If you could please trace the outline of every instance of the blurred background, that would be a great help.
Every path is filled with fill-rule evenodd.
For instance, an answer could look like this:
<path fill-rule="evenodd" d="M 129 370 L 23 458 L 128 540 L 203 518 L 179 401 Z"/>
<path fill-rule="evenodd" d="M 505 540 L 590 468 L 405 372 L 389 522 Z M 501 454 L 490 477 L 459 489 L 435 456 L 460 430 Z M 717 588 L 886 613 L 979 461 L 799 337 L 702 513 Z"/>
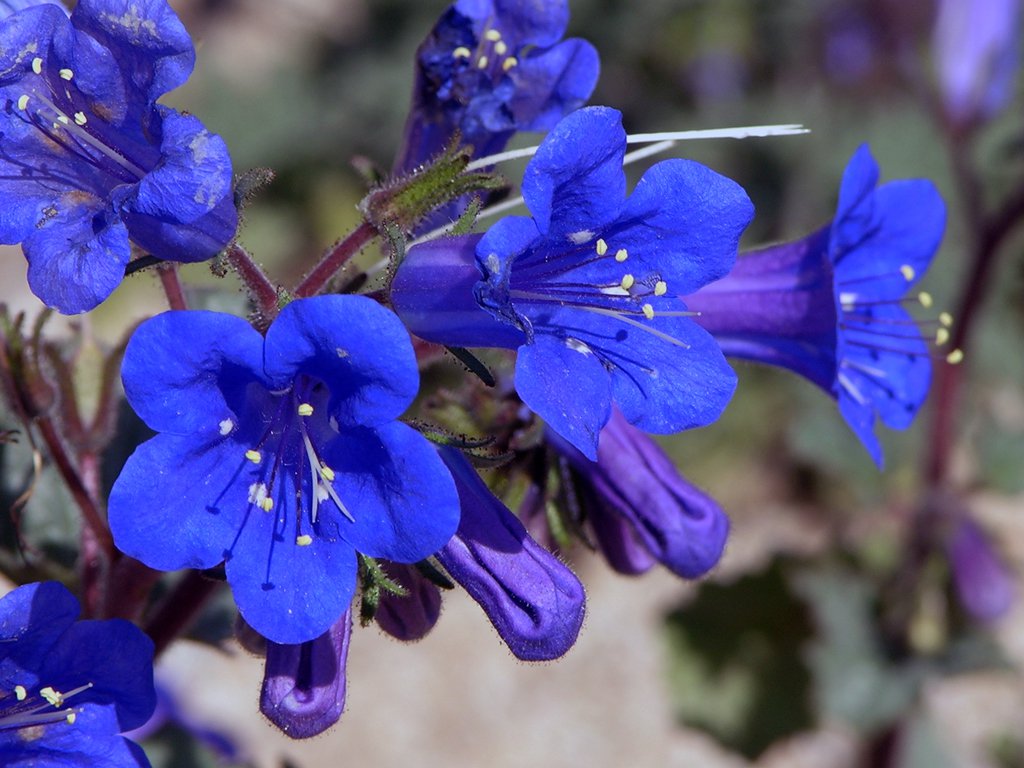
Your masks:
<path fill-rule="evenodd" d="M 716 497 L 733 519 L 733 534 L 721 566 L 699 584 L 684 583 L 661 569 L 633 579 L 615 575 L 597 557 L 579 547 L 571 560 L 589 592 L 588 618 L 576 647 L 560 662 L 531 666 L 515 660 L 465 593 L 448 594 L 438 627 L 413 648 L 371 629 L 355 631 L 349 659 L 347 710 L 338 727 L 306 743 L 289 742 L 264 721 L 256 708 L 262 664 L 236 647 L 178 643 L 165 658 L 160 677 L 192 724 L 200 723 L 233 743 L 240 765 L 303 767 L 359 762 L 376 766 L 771 766 L 915 768 L 1024 766 L 1024 610 L 1020 601 L 1024 540 L 1024 227 L 1012 228 L 999 245 L 991 279 L 967 345 L 966 389 L 956 405 L 956 440 L 944 497 L 983 531 L 981 593 L 999 605 L 984 616 L 955 592 L 941 519 L 908 583 L 904 567 L 923 534 L 915 528 L 927 491 L 922 479 L 930 406 L 907 433 L 885 434 L 887 470 L 880 474 L 823 393 L 785 373 L 741 365 L 739 392 L 720 423 L 664 441 L 688 478 Z M 937 3 L 923 0 L 572 0 L 569 36 L 586 37 L 601 52 L 602 76 L 592 102 L 620 108 L 629 132 L 802 122 L 812 133 L 797 137 L 685 143 L 672 151 L 701 161 L 745 186 L 758 211 L 744 246 L 801 237 L 832 217 L 843 167 L 857 146 L 868 141 L 886 179 L 928 177 L 938 185 L 950 208 L 946 239 L 924 284 L 941 308 L 952 308 L 969 274 L 979 235 L 972 209 L 997 209 L 1024 181 L 1024 117 L 1021 80 L 967 132 L 956 126 L 942 97 L 942 54 L 935 45 Z M 368 189 L 357 165 L 389 168 L 408 109 L 414 51 L 446 5 L 438 0 L 170 0 L 198 43 L 197 73 L 166 101 L 196 114 L 229 144 L 237 171 L 268 166 L 278 175 L 246 211 L 241 241 L 285 285 L 297 280 L 318 253 L 359 221 L 355 206 Z M 101 345 L 163 301 L 154 277 L 140 274 L 83 323 Z M 190 742 L 181 726 L 146 743 L 156 767 L 217 765 L 216 750 Z M 240 311 L 243 299 L 199 264 L 184 270 L 203 305 Z M 4 258 L 3 300 L 31 308 L 34 298 L 14 295 L 23 283 L 24 260 L 14 251 Z M 982 7 L 1015 4 L 962 0 L 954 5 Z M 1006 39 L 1020 43 L 1019 14 Z"/>

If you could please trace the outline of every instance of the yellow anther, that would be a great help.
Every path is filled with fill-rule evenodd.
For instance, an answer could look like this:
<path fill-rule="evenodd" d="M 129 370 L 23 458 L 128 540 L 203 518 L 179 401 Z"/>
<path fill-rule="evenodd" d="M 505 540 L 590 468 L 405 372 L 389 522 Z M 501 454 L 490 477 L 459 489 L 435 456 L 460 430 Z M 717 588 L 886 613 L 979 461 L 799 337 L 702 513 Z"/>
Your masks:
<path fill-rule="evenodd" d="M 500 40 L 495 43 L 494 48 L 495 53 L 500 56 L 504 56 L 507 52 L 508 48 L 507 44 L 503 41 Z"/>
<path fill-rule="evenodd" d="M 912 266 L 905 264 L 900 267 L 900 272 L 904 278 L 908 281 L 912 281 L 915 277 L 916 273 Z"/>
<path fill-rule="evenodd" d="M 16 685 L 14 689 L 15 696 L 18 701 L 24 701 L 27 696 L 27 691 L 24 686 Z"/>
<path fill-rule="evenodd" d="M 953 322 L 953 318 L 951 314 L 947 312 L 941 312 L 939 315 L 939 321 L 943 326 L 950 327 Z"/>
<path fill-rule="evenodd" d="M 494 42 L 501 40 L 501 34 L 498 30 L 494 29 L 488 29 L 484 34 L 485 39 L 489 41 Z"/>
<path fill-rule="evenodd" d="M 258 501 L 258 506 L 265 511 L 269 512 L 273 509 L 274 503 L 273 499 L 269 497 L 264 497 Z"/>
<path fill-rule="evenodd" d="M 73 77 L 73 71 L 68 68 L 63 68 L 59 70 L 59 75 L 63 80 L 67 81 L 71 81 Z"/>
<path fill-rule="evenodd" d="M 234 427 L 234 422 L 230 419 L 225 419 L 220 421 L 218 425 L 220 435 L 225 436 L 229 434 Z"/>
<path fill-rule="evenodd" d="M 647 303 L 642 306 L 642 311 L 645 317 L 649 320 L 654 318 L 655 314 L 654 308 L 651 304 Z"/>
<path fill-rule="evenodd" d="M 489 63 L 489 58 L 486 56 L 481 56 L 478 61 L 477 64 L 478 69 L 486 69 Z"/>
<path fill-rule="evenodd" d="M 77 718 L 77 714 L 73 711 L 69 711 L 66 716 L 66 722 L 69 724 L 74 724 Z"/>
<path fill-rule="evenodd" d="M 313 414 L 314 410 L 312 405 L 307 403 L 303 403 L 298 406 L 297 411 L 298 415 L 303 416 L 309 416 Z"/>
<path fill-rule="evenodd" d="M 52 707 L 59 708 L 63 703 L 63 695 L 51 687 L 47 686 L 40 689 L 40 694 Z"/>
<path fill-rule="evenodd" d="M 23 111 L 26 110 L 29 100 L 29 95 L 21 95 L 19 98 L 17 103 L 18 109 Z"/>
<path fill-rule="evenodd" d="M 655 283 L 654 294 L 657 296 L 663 296 L 667 291 L 667 283 L 660 280 Z"/>
<path fill-rule="evenodd" d="M 617 250 L 614 257 L 617 262 L 621 263 L 627 260 L 628 256 L 628 251 L 624 248 Z"/>
<path fill-rule="evenodd" d="M 620 285 L 621 285 L 621 288 L 628 291 L 635 283 L 635 277 L 631 274 L 627 274 L 622 277 Z"/>
<path fill-rule="evenodd" d="M 936 346 L 942 346 L 949 340 L 950 336 L 949 331 L 944 327 L 939 327 L 936 332 L 935 341 Z"/>
<path fill-rule="evenodd" d="M 519 64 L 518 59 L 511 56 L 504 59 L 502 66 L 503 71 L 507 72 Z"/>
<path fill-rule="evenodd" d="M 952 365 L 956 365 L 962 362 L 964 358 L 964 352 L 958 348 L 950 352 L 946 357 L 946 362 Z"/>
<path fill-rule="evenodd" d="M 260 452 L 252 449 L 245 451 L 245 458 L 255 464 L 259 464 L 262 460 L 262 456 Z"/>
<path fill-rule="evenodd" d="M 64 125 L 68 125 L 70 122 L 69 118 L 63 114 L 59 114 L 57 117 L 57 121 Z"/>
<path fill-rule="evenodd" d="M 471 53 L 470 49 L 464 46 L 460 46 L 455 49 L 452 54 L 454 58 L 463 58 L 467 59 L 471 57 Z"/>
<path fill-rule="evenodd" d="M 79 111 L 74 114 L 74 120 L 77 125 L 81 126 L 87 124 L 87 117 L 83 112 Z"/>
<path fill-rule="evenodd" d="M 596 252 L 598 256 L 604 256 L 608 250 L 608 246 L 605 240 L 601 238 L 599 238 L 596 243 Z"/>
<path fill-rule="evenodd" d="M 31 66 L 34 73 L 37 74 L 41 74 L 43 61 L 41 57 L 35 57 L 32 62 Z"/>
<path fill-rule="evenodd" d="M 310 546 L 313 540 L 311 535 L 306 534 L 302 534 L 304 535 L 297 536 L 295 541 L 298 546 Z"/>
<path fill-rule="evenodd" d="M 926 308 L 930 308 L 933 304 L 933 299 L 930 293 L 922 291 L 918 295 L 918 299 L 922 307 Z"/>
<path fill-rule="evenodd" d="M 333 482 L 336 476 L 334 471 L 330 467 L 326 466 L 321 466 L 319 471 L 322 478 L 328 482 Z"/>

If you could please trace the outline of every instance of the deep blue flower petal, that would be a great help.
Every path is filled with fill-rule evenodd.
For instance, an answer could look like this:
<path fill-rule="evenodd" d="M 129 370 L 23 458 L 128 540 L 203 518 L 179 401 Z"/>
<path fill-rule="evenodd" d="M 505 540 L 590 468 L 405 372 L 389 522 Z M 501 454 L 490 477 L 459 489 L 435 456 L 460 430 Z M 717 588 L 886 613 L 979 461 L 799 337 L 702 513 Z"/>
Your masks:
<path fill-rule="evenodd" d="M 17 587 L 0 600 L 0 683 L 4 690 L 10 690 L 17 684 L 28 685 L 22 678 L 27 674 L 37 678 L 37 672 L 58 639 L 76 620 L 80 612 L 79 602 L 64 586 L 56 582 L 42 582 Z"/>
<path fill-rule="evenodd" d="M 182 568 L 210 568 L 221 562 L 245 519 L 249 487 L 254 480 L 242 470 L 249 468 L 243 461 L 244 448 L 231 440 L 218 440 L 215 436 L 206 441 L 191 435 L 160 434 L 138 447 L 129 459 L 112 488 L 109 501 L 109 521 L 116 545 L 120 550 L 158 570 L 176 570 Z"/>
<path fill-rule="evenodd" d="M 449 473 L 429 442 L 415 430 L 397 421 L 372 429 L 349 428 L 324 447 L 324 460 L 335 472 L 334 488 L 355 521 L 340 520 L 338 534 L 363 554 L 403 562 L 415 562 L 427 557 L 448 541 L 458 525 L 458 498 Z"/>
<path fill-rule="evenodd" d="M 165 0 L 79 0 L 71 19 L 73 25 L 102 43 L 114 53 L 124 77 L 151 105 L 162 95 L 184 84 L 194 67 L 195 54 L 190 37 L 177 16 Z"/>
<path fill-rule="evenodd" d="M 591 459 L 596 458 L 599 435 L 611 412 L 611 380 L 600 359 L 590 351 L 579 351 L 564 340 L 550 334 L 538 334 L 532 343 L 520 347 L 517 356 L 515 374 L 516 389 L 523 401 L 551 427 Z"/>
<path fill-rule="evenodd" d="M 98 768 L 150 768 L 150 764 L 141 748 L 118 734 L 116 719 L 109 709 L 88 707 L 76 713 L 75 724 L 58 723 L 45 727 L 41 735 L 34 741 L 26 740 L 22 731 L 14 730 L 0 732 L 0 763 L 7 768 Z"/>
<path fill-rule="evenodd" d="M 28 280 L 33 293 L 46 304 L 65 314 L 74 314 L 91 310 L 109 296 L 120 283 L 130 256 L 130 245 L 126 228 L 107 211 L 97 199 L 69 192 L 55 204 L 53 215 L 44 219 L 43 225 L 28 236 L 22 245 L 29 263 Z"/>
<path fill-rule="evenodd" d="M 515 122 L 520 131 L 546 131 L 552 129 L 563 117 L 584 104 L 593 91 L 598 79 L 600 67 L 598 52 L 590 43 L 581 39 L 570 39 L 522 60 L 509 74 L 516 85 L 510 104 L 512 115 L 523 117 Z"/>
<path fill-rule="evenodd" d="M 134 332 L 127 346 L 122 366 L 122 378 L 129 403 L 150 428 L 161 432 L 181 434 L 231 432 L 239 422 L 239 416 L 225 399 L 224 387 L 244 388 L 249 381 L 258 380 L 262 369 L 263 338 L 243 319 L 220 313 L 191 311 L 164 313 L 146 321 Z"/>
<path fill-rule="evenodd" d="M 492 25 L 500 31 L 503 37 L 514 41 L 516 45 L 530 44 L 540 47 L 550 46 L 558 41 L 564 33 L 569 19 L 569 9 L 567 0 L 554 0 L 542 3 L 525 3 L 520 0 L 457 0 L 454 7 L 459 13 L 475 21 L 481 35 L 486 25 Z"/>
<path fill-rule="evenodd" d="M 355 592 L 357 567 L 355 551 L 332 535 L 326 536 L 313 533 L 311 543 L 305 546 L 296 545 L 293 520 L 287 520 L 287 510 L 277 510 L 269 514 L 253 508 L 252 517 L 242 530 L 226 564 L 227 575 L 239 612 L 250 626 L 269 640 L 283 644 L 297 644 L 323 635 L 348 609 Z M 275 520 L 283 519 L 283 533 L 275 527 Z"/>
<path fill-rule="evenodd" d="M 388 577 L 405 587 L 408 592 L 404 597 L 382 589 L 379 603 L 374 618 L 381 630 L 404 642 L 416 641 L 426 636 L 437 622 L 441 609 L 442 599 L 439 587 L 427 579 L 413 566 L 382 561 L 380 565 Z"/>
<path fill-rule="evenodd" d="M 622 161 L 625 151 L 625 136 L 619 111 L 605 107 L 590 107 L 576 111 L 564 119 L 547 135 L 525 170 L 522 185 L 523 196 L 539 230 L 552 239 L 570 238 L 578 233 L 598 232 L 617 218 L 623 207 L 626 182 Z"/>
<path fill-rule="evenodd" d="M 834 252 L 843 253 L 854 247 L 863 240 L 866 232 L 870 231 L 874 218 L 874 194 L 879 178 L 879 168 L 867 144 L 862 144 L 857 149 L 845 168 L 840 187 L 836 213 L 832 224 L 831 247 Z"/>
<path fill-rule="evenodd" d="M 874 432 L 875 414 L 871 404 L 860 402 L 841 389 L 837 397 L 840 413 L 848 425 L 863 445 L 876 465 L 881 469 L 884 465 L 883 452 L 881 444 Z"/>
<path fill-rule="evenodd" d="M 190 263 L 207 260 L 223 249 L 235 235 L 238 224 L 238 213 L 231 196 L 226 196 L 212 211 L 187 225 L 124 209 L 122 215 L 131 235 L 132 240 L 151 255 L 167 260 Z"/>
<path fill-rule="evenodd" d="M 414 352 L 407 332 L 396 315 L 369 298 L 351 295 L 317 297 L 291 303 L 285 307 L 267 332 L 265 350 L 265 369 L 269 379 L 284 387 L 299 373 L 314 376 L 328 384 L 331 391 L 331 412 L 341 425 L 361 424 L 371 426 L 389 422 L 398 416 L 410 405 L 418 390 L 419 378 Z"/>
<path fill-rule="evenodd" d="M 13 15 L 3 18 L 0 24 L 0 87 L 8 85 L 11 81 L 20 79 L 34 57 L 42 55 L 38 44 L 39 38 L 48 39 L 54 34 L 54 30 L 66 22 L 67 14 L 57 4 L 41 3 L 33 3 L 26 8 Z"/>

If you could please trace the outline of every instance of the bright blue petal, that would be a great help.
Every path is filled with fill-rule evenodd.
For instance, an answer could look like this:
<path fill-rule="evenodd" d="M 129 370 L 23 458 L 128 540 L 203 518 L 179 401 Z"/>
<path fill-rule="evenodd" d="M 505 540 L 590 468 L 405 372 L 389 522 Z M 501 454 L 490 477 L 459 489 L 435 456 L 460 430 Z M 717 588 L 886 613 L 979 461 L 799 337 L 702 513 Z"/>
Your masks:
<path fill-rule="evenodd" d="M 515 122 L 520 131 L 546 131 L 552 129 L 563 117 L 584 104 L 594 90 L 599 75 L 600 65 L 597 51 L 589 42 L 579 39 L 571 39 L 525 58 L 509 72 L 509 76 L 515 83 L 516 87 L 510 103 L 512 115 L 523 116 Z"/>
<path fill-rule="evenodd" d="M 46 304 L 65 314 L 75 314 L 91 310 L 109 296 L 120 283 L 130 255 L 129 235 L 123 224 L 102 207 L 102 201 L 70 192 L 56 203 L 54 216 L 45 219 L 41 227 L 28 236 L 23 246 L 29 265 L 28 280 L 33 293 Z"/>
<path fill-rule="evenodd" d="M 176 570 L 182 568 L 206 569 L 220 563 L 249 515 L 264 514 L 249 503 L 249 487 L 260 479 L 253 464 L 244 459 L 245 447 L 231 440 L 160 434 L 139 446 L 128 460 L 114 484 L 109 497 L 109 522 L 115 543 L 120 550 L 157 570 Z"/>
<path fill-rule="evenodd" d="M 190 263 L 208 260 L 224 248 L 235 235 L 238 224 L 238 214 L 232 199 L 229 195 L 211 212 L 187 224 L 182 224 L 128 210 L 122 212 L 123 219 L 128 227 L 131 239 L 143 249 L 157 258 L 185 263 Z"/>
<path fill-rule="evenodd" d="M 515 375 L 516 389 L 522 400 L 554 430 L 565 438 L 590 459 L 596 460 L 599 434 L 611 414 L 611 384 L 608 373 L 601 361 L 593 352 L 567 344 L 565 340 L 549 334 L 538 334 L 532 343 L 520 347 L 517 357 Z"/>
<path fill-rule="evenodd" d="M 361 553 L 404 563 L 416 562 L 432 554 L 443 546 L 455 532 L 459 518 L 458 496 L 449 473 L 431 444 L 415 430 L 398 421 L 373 429 L 347 429 L 324 448 L 324 458 L 336 475 L 333 486 L 355 521 L 339 520 L 339 534 Z"/>
<path fill-rule="evenodd" d="M 58 639 L 77 618 L 80 612 L 79 602 L 64 586 L 56 582 L 42 582 L 17 587 L 0 600 L 0 682 L 7 691 L 17 684 L 27 685 L 23 677 L 28 674 L 35 675 Z"/>
<path fill-rule="evenodd" d="M 525 170 L 522 185 L 523 196 L 539 230 L 552 239 L 568 238 L 579 233 L 598 232 L 617 218 L 623 206 L 626 182 L 622 161 L 625 151 L 625 136 L 619 111 L 604 107 L 590 107 L 576 111 L 561 121 L 546 137 Z"/>
<path fill-rule="evenodd" d="M 23 732 L 15 730 L 0 732 L 0 763 L 7 768 L 105 768 L 150 768 L 150 763 L 138 746 L 117 734 L 114 714 L 106 708 L 85 706 L 76 716 L 75 724 L 60 722 L 44 727 L 42 734 L 33 741 L 26 740 Z"/>
<path fill-rule="evenodd" d="M 874 201 L 873 196 L 879 177 L 879 168 L 871 153 L 867 144 L 862 144 L 852 156 L 845 169 L 840 188 L 836 214 L 833 221 L 832 232 L 832 248 L 839 253 L 847 251 L 861 241 L 874 220 Z"/>
<path fill-rule="evenodd" d="M 319 378 L 331 391 L 331 411 L 341 425 L 377 425 L 393 420 L 410 405 L 418 390 L 419 380 L 418 370 L 408 333 L 396 315 L 368 297 L 332 295 L 294 301 L 285 307 L 267 332 L 265 348 L 265 369 L 269 379 L 286 387 L 298 372 Z"/>
<path fill-rule="evenodd" d="M 263 338 L 242 318 L 214 312 L 191 311 L 164 313 L 146 321 L 134 332 L 128 344 L 122 366 L 122 377 L 127 397 L 134 410 L 154 430 L 177 434 L 230 432 L 238 425 L 240 416 L 225 399 L 224 388 L 244 388 L 250 381 L 257 380 L 262 369 Z"/>
<path fill-rule="evenodd" d="M 881 445 L 873 430 L 875 419 L 874 410 L 870 403 L 863 403 L 853 397 L 844 389 L 840 389 L 837 399 L 840 412 L 847 424 L 864 446 L 879 469 L 883 468 L 883 453 Z"/>

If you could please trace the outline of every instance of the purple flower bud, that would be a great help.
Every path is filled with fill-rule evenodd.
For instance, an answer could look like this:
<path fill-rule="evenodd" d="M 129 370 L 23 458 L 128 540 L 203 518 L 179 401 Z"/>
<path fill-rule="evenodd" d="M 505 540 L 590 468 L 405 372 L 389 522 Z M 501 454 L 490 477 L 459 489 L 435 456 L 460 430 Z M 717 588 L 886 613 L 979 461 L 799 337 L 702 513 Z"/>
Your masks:
<path fill-rule="evenodd" d="M 631 533 L 656 559 L 676 574 L 686 578 L 694 578 L 704 574 L 718 563 L 722 555 L 729 528 L 728 518 L 715 501 L 683 478 L 660 446 L 644 433 L 629 424 L 617 409 L 613 409 L 612 416 L 600 435 L 597 462 L 592 462 L 551 429 L 547 433 L 548 442 L 565 456 L 589 487 L 587 492 L 597 501 L 591 510 L 595 534 L 614 568 L 627 573 L 643 571 L 643 561 L 636 554 L 636 543 L 623 537 Z M 620 531 L 620 541 L 613 546 L 610 538 L 616 524 Z M 629 525 L 609 523 L 608 519 L 624 521 Z"/>
<path fill-rule="evenodd" d="M 638 575 L 649 571 L 657 561 L 651 552 L 640 539 L 631 522 L 625 517 L 612 510 L 608 510 L 600 498 L 589 487 L 584 494 L 591 502 L 588 508 L 590 512 L 589 521 L 598 547 L 611 567 L 616 571 L 625 575 Z"/>
<path fill-rule="evenodd" d="M 351 613 L 347 611 L 326 633 L 312 640 L 299 644 L 279 644 L 268 640 L 264 678 L 260 699 L 260 710 L 274 725 L 291 738 L 299 739 L 311 737 L 324 731 L 339 720 L 344 708 L 346 688 L 345 668 L 351 631 Z"/>
<path fill-rule="evenodd" d="M 564 655 L 576 640 L 584 618 L 585 598 L 583 586 L 569 568 L 531 538 L 521 523 L 489 490 L 459 451 L 445 448 L 440 453 L 455 480 L 461 502 L 462 516 L 456 535 L 436 556 L 451 576 L 479 603 L 502 638 L 515 656 L 526 661 L 549 660 Z"/>
<path fill-rule="evenodd" d="M 408 589 L 409 594 L 403 597 L 383 590 L 375 617 L 380 628 L 397 639 L 408 642 L 421 639 L 427 635 L 436 623 L 440 613 L 442 599 L 439 588 L 424 577 L 412 566 L 385 561 L 380 561 L 380 566 L 389 577 Z"/>
<path fill-rule="evenodd" d="M 958 597 L 965 611 L 978 621 L 994 621 L 1002 617 L 1011 607 L 1015 594 L 1012 574 L 995 549 L 990 539 L 983 529 L 971 519 L 965 517 L 959 521 L 947 542 L 947 552 Z"/>

